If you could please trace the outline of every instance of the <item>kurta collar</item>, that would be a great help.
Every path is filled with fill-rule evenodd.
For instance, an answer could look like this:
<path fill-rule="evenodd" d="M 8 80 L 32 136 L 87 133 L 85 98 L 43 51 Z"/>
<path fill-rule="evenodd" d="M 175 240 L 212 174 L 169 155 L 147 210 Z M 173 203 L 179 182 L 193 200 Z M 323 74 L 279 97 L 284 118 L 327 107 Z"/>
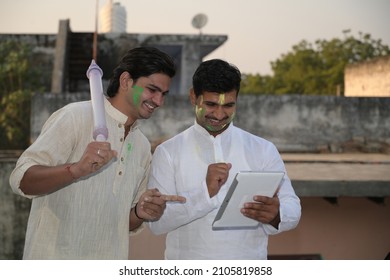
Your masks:
<path fill-rule="evenodd" d="M 113 106 L 112 105 L 107 99 L 108 98 L 104 98 L 104 103 L 105 109 L 108 115 L 112 118 L 120 123 L 120 124 L 125 125 L 126 121 L 127 121 L 128 117 Z M 135 121 L 131 128 L 131 130 L 132 130 L 138 127 L 139 123 L 138 121 L 139 120 Z"/>

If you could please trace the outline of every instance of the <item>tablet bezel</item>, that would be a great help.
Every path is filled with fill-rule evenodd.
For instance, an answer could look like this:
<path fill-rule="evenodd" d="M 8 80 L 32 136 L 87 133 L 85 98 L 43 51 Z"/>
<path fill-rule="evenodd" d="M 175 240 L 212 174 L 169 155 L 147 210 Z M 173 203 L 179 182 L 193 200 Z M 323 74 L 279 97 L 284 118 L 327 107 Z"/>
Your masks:
<path fill-rule="evenodd" d="M 240 210 L 245 202 L 253 201 L 253 195 L 259 195 L 273 197 L 281 184 L 285 174 L 283 171 L 242 171 L 237 173 L 225 197 L 213 222 L 212 227 L 213 230 L 245 229 L 254 229 L 259 226 L 259 222 L 243 215 Z"/>

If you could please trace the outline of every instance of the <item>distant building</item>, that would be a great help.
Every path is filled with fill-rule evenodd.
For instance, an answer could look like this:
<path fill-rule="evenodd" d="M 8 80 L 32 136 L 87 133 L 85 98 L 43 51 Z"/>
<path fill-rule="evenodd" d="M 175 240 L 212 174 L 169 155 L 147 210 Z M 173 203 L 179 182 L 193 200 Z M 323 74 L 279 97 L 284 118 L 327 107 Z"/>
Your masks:
<path fill-rule="evenodd" d="M 117 2 L 115 3 L 111 0 L 104 5 L 100 11 L 100 15 L 99 19 L 100 25 L 100 33 L 126 33 L 126 28 L 127 16 L 125 8 Z"/>
<path fill-rule="evenodd" d="M 123 55 L 130 49 L 141 46 L 155 47 L 165 52 L 173 58 L 177 69 L 176 74 L 170 86 L 170 95 L 187 95 L 192 82 L 192 75 L 204 57 L 208 55 L 221 46 L 228 39 L 227 35 L 215 35 L 173 34 L 106 33 L 97 35 L 97 62 L 103 71 L 103 87 L 107 84 L 113 70 Z M 10 40 L 27 43 L 33 46 L 35 55 L 39 57 L 40 67 L 48 76 L 52 76 L 51 82 L 45 80 L 44 88 L 53 93 L 68 93 L 89 92 L 89 81 L 85 75 L 93 56 L 93 32 L 71 32 L 69 20 L 60 20 L 58 34 L 0 34 L 0 42 Z"/>
<path fill-rule="evenodd" d="M 390 56 L 382 56 L 368 61 L 349 65 L 345 68 L 344 77 L 345 88 L 344 95 L 350 97 L 390 97 Z"/>

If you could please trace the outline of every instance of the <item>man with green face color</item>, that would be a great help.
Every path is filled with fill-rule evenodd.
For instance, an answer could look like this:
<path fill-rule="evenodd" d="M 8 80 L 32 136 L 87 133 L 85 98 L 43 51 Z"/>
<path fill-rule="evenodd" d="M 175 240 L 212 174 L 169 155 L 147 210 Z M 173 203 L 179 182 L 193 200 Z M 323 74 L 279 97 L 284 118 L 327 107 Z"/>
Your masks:
<path fill-rule="evenodd" d="M 301 211 L 300 200 L 296 195 L 286 172 L 276 195 L 273 198 L 257 195 L 250 201 L 246 202 L 240 212 L 245 216 L 260 222 L 256 229 L 227 230 L 212 231 L 212 223 L 236 173 L 240 171 L 286 171 L 284 164 L 274 144 L 264 139 L 249 133 L 233 125 L 241 79 L 241 73 L 236 67 L 222 60 L 214 59 L 200 64 L 193 77 L 193 86 L 190 91 L 190 99 L 195 109 L 196 120 L 193 126 L 158 146 L 153 156 L 150 179 L 148 184 L 149 188 L 157 188 L 162 192 L 184 196 L 188 200 L 183 204 L 169 204 L 160 220 L 148 223 L 151 229 L 155 234 L 167 233 L 165 259 L 267 259 L 268 236 L 295 228 L 300 219 Z"/>

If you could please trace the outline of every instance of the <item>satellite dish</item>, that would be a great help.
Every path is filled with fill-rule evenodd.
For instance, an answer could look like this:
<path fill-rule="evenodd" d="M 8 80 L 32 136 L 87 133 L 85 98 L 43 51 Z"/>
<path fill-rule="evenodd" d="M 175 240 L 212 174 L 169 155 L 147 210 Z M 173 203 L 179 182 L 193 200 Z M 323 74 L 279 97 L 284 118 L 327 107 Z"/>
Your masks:
<path fill-rule="evenodd" d="M 199 29 L 201 35 L 201 30 L 207 23 L 208 18 L 207 17 L 205 14 L 200 13 L 200 14 L 195 15 L 192 20 L 192 26 L 197 29 Z"/>

